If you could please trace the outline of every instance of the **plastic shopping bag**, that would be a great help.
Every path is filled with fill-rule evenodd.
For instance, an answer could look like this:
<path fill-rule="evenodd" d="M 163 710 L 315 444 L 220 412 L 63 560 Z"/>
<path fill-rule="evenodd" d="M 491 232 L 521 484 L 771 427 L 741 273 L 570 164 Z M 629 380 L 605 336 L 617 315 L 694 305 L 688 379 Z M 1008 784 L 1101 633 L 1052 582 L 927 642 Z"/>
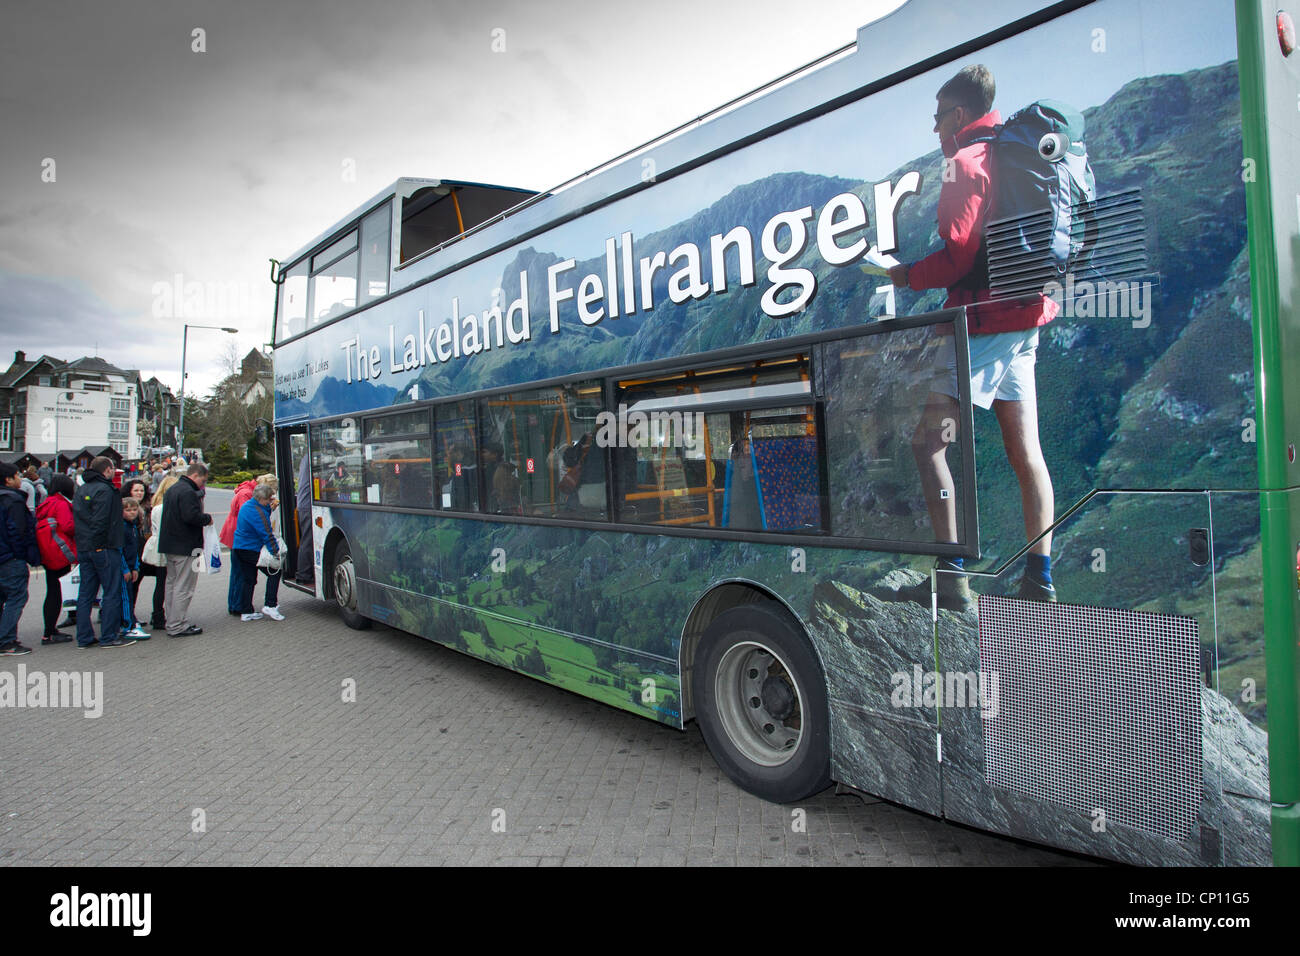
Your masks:
<path fill-rule="evenodd" d="M 215 526 L 210 524 L 204 527 L 204 541 L 201 565 L 204 573 L 211 574 L 218 573 L 221 568 L 220 545 L 219 535 Z"/>

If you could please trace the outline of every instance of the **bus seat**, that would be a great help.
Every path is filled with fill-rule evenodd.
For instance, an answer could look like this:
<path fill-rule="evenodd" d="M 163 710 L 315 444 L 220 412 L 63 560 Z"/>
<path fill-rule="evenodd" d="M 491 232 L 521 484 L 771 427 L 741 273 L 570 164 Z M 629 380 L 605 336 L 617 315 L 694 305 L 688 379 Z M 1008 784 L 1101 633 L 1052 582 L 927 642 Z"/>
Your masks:
<path fill-rule="evenodd" d="M 751 444 L 762 525 L 765 530 L 793 530 L 820 527 L 819 471 L 817 458 L 816 439 L 813 435 L 754 439 Z"/>

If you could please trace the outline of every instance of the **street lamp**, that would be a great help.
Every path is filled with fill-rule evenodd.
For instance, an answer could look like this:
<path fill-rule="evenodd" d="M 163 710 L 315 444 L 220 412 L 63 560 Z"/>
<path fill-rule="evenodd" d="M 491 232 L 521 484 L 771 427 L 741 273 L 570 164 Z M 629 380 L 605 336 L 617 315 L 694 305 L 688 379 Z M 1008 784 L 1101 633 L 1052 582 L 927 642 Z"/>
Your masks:
<path fill-rule="evenodd" d="M 177 453 L 178 457 L 184 454 L 184 418 L 185 414 L 184 397 L 184 389 L 186 373 L 186 354 L 188 329 L 192 327 L 197 328 L 219 330 L 231 334 L 237 334 L 238 330 L 234 328 L 203 325 L 184 324 L 183 329 L 182 368 L 182 375 L 179 393 L 180 409 L 180 419 L 177 434 Z"/>

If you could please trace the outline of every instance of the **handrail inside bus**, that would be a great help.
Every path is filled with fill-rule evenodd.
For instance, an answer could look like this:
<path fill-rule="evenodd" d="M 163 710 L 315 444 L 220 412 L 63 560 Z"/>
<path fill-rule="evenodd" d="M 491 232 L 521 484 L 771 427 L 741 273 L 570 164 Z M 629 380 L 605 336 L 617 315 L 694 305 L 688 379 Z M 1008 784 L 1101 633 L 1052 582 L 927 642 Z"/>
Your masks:
<path fill-rule="evenodd" d="M 540 192 L 478 224 L 398 264 L 393 271 L 400 271 L 452 245 L 479 233 L 487 228 L 593 176 L 678 135 L 687 130 L 737 107 L 833 60 L 846 55 L 857 48 L 857 39 L 848 43 L 722 104 L 608 160 L 549 189 Z"/>

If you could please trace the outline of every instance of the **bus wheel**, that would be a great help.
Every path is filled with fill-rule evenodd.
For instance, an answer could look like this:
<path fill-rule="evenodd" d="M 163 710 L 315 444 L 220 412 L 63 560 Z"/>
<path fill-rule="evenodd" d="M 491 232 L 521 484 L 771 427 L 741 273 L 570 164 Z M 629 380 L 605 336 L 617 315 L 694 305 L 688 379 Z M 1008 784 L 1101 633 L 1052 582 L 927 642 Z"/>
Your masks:
<path fill-rule="evenodd" d="M 350 556 L 350 550 L 345 539 L 335 547 L 332 576 L 334 596 L 342 618 L 348 627 L 363 631 L 371 626 L 371 621 L 357 611 L 357 588 L 355 567 Z"/>
<path fill-rule="evenodd" d="M 787 803 L 818 793 L 830 784 L 829 715 L 825 682 L 818 661 L 804 638 L 776 605 L 769 603 L 737 606 L 719 615 L 704 635 L 698 672 L 697 713 L 703 736 L 717 763 L 732 780 L 748 792 L 777 803 Z"/>

